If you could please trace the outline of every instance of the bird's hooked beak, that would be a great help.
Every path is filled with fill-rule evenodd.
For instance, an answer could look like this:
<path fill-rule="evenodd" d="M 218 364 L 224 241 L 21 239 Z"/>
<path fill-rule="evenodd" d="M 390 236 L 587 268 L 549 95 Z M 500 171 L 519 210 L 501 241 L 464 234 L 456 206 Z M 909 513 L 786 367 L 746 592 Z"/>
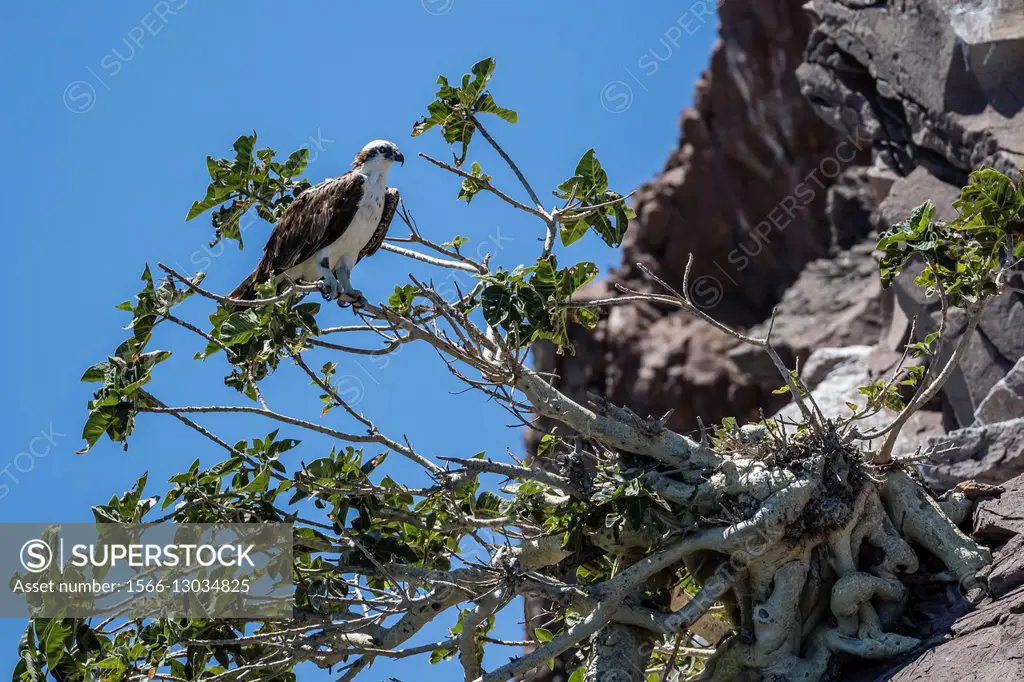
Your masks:
<path fill-rule="evenodd" d="M 399 162 L 400 164 L 404 166 L 404 160 L 405 160 L 404 156 L 400 151 L 396 151 L 393 157 L 393 161 Z"/>

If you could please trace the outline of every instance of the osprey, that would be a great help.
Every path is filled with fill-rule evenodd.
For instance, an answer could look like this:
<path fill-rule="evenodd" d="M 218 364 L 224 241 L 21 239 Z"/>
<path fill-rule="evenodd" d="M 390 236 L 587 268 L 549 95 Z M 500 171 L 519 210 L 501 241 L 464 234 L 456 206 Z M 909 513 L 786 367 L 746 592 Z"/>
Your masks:
<path fill-rule="evenodd" d="M 350 284 L 350 272 L 359 260 L 376 252 L 382 244 L 397 208 L 399 191 L 386 186 L 386 176 L 394 161 L 404 164 L 404 157 L 394 143 L 384 140 L 375 140 L 366 145 L 356 156 L 350 171 L 338 177 L 328 179 L 304 191 L 291 203 L 277 222 L 264 249 L 263 255 L 255 270 L 230 294 L 233 299 L 250 300 L 255 299 L 255 284 L 269 280 L 277 284 L 286 281 L 318 282 L 325 299 L 332 300 L 336 298 L 357 304 L 363 300 L 361 293 Z"/>

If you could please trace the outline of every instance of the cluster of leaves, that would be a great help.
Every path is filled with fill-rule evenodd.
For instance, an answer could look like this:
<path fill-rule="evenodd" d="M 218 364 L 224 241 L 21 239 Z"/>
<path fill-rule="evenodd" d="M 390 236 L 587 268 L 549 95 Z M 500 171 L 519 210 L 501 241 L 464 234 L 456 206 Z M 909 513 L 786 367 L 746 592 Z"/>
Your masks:
<path fill-rule="evenodd" d="M 493 58 L 486 58 L 473 65 L 471 73 L 463 75 L 460 86 L 452 86 L 443 74 L 438 79 L 439 88 L 435 95 L 436 99 L 428 105 L 428 115 L 414 125 L 412 135 L 417 137 L 435 126 L 439 127 L 444 138 L 448 143 L 461 145 L 461 152 L 455 156 L 455 164 L 460 167 L 465 161 L 471 139 L 478 127 L 475 117 L 481 114 L 493 114 L 512 124 L 518 123 L 518 114 L 514 111 L 498 106 L 493 97 L 486 89 L 496 65 Z"/>
<path fill-rule="evenodd" d="M 973 305 L 998 293 L 998 277 L 1008 258 L 1024 258 L 1024 188 L 993 168 L 972 172 L 969 182 L 953 205 L 959 215 L 949 222 L 935 220 L 936 209 L 930 202 L 917 207 L 907 219 L 893 226 L 880 237 L 876 248 L 883 252 L 880 267 L 883 285 L 889 285 L 915 256 L 923 261 L 924 269 L 914 281 L 931 295 L 938 291 L 946 296 L 950 305 L 964 307 Z"/>
<path fill-rule="evenodd" d="M 508 334 L 510 346 L 524 347 L 537 340 L 550 340 L 561 348 L 570 347 L 568 331 L 570 322 L 592 328 L 598 316 L 591 309 L 566 306 L 574 293 L 597 274 L 594 263 L 585 262 L 559 269 L 554 255 L 541 257 L 532 267 L 520 266 L 510 271 L 501 269 L 483 278 L 488 283 L 481 296 L 482 313 L 488 325 L 501 328 Z M 567 209 L 558 214 L 561 243 L 569 247 L 591 229 L 610 246 L 620 246 L 629 222 L 635 215 L 623 196 L 609 188 L 608 175 L 591 148 L 578 161 L 573 176 L 561 183 L 553 194 L 566 201 Z M 488 57 L 474 65 L 471 74 L 464 75 L 459 87 L 452 86 L 446 76 L 439 76 L 437 98 L 428 105 L 428 116 L 416 123 L 412 135 L 419 135 L 437 125 L 447 143 L 461 145 L 454 161 L 458 167 L 464 162 L 474 133 L 478 127 L 475 117 L 482 113 L 494 114 L 511 123 L 518 122 L 516 113 L 498 106 L 486 88 L 495 68 L 495 61 Z M 464 176 L 458 199 L 470 203 L 477 194 L 490 186 L 491 176 L 485 173 L 479 163 L 473 162 L 468 178 Z M 413 309 L 414 290 L 409 286 L 397 287 L 388 305 L 406 315 Z"/>
<path fill-rule="evenodd" d="M 278 368 L 281 359 L 300 352 L 306 347 L 309 338 L 319 333 L 316 317 L 321 307 L 319 302 L 303 302 L 301 295 L 295 294 L 275 304 L 234 310 L 220 305 L 210 317 L 212 327 L 210 334 L 211 340 L 204 351 L 196 355 L 196 359 L 204 359 L 222 350 L 226 350 L 229 362 L 235 367 L 232 372 L 224 382 L 255 401 L 258 382 Z M 266 283 L 258 287 L 261 297 L 270 297 L 276 293 L 272 284 Z"/>
<path fill-rule="evenodd" d="M 892 411 L 899 412 L 905 407 L 905 391 L 916 389 L 921 383 L 927 371 L 926 365 L 921 364 L 912 364 L 902 368 L 900 377 L 894 381 L 887 381 L 879 379 L 872 383 L 858 388 L 859 394 L 866 396 L 866 404 L 864 409 L 871 412 L 884 408 Z M 856 403 L 847 401 L 847 405 L 854 413 L 860 409 Z M 937 339 L 937 334 L 931 334 L 926 342 L 929 347 Z M 914 358 L 921 357 L 921 354 L 915 354 Z"/>
<path fill-rule="evenodd" d="M 331 611 L 349 595 L 352 583 L 343 579 L 343 566 L 349 573 L 354 566 L 375 575 L 375 564 L 397 561 L 426 568 L 445 570 L 451 568 L 450 558 L 471 528 L 459 522 L 467 517 L 494 518 L 500 514 L 501 499 L 490 491 L 480 491 L 476 478 L 414 495 L 387 475 L 375 482 L 370 478 L 385 460 L 384 452 L 365 461 L 363 451 L 349 447 L 331 451 L 290 476 L 280 457 L 299 445 L 298 441 L 280 438 L 277 430 L 264 437 L 236 443 L 230 457 L 204 469 L 198 459 L 185 471 L 170 477 L 171 489 L 163 499 L 143 494 L 148 476 L 143 475 L 129 491 L 93 509 L 98 523 L 146 523 L 149 512 L 174 506 L 173 519 L 180 523 L 245 522 L 250 523 L 295 521 L 295 550 L 296 609 L 322 613 Z M 14 680 L 34 682 L 49 673 L 60 679 L 122 681 L 153 671 L 166 671 L 181 679 L 201 679 L 265 658 L 270 651 L 260 644 L 201 646 L 189 645 L 185 659 L 167 656 L 186 639 L 233 640 L 257 632 L 289 627 L 287 623 L 253 623 L 191 619 L 137 621 L 125 624 L 116 634 L 97 631 L 90 622 L 76 619 L 34 619 L 22 639 Z M 304 523 L 297 515 L 298 505 L 308 502 L 334 524 L 334 531 Z M 359 542 L 360 550 L 341 553 L 340 560 L 327 562 L 319 554 L 327 547 L 336 547 L 339 536 Z M 372 588 L 386 588 L 385 580 L 375 577 L 368 579 Z M 274 671 L 274 679 L 295 680 L 294 674 Z M 274 572 L 293 571 L 293 566 L 276 566 Z"/>
<path fill-rule="evenodd" d="M 82 433 L 87 445 L 80 452 L 87 452 L 104 433 L 124 445 L 133 428 L 135 414 L 148 400 L 142 387 L 151 380 L 152 367 L 170 357 L 170 351 L 145 351 L 155 325 L 166 318 L 171 308 L 190 296 L 191 290 L 179 291 L 167 280 L 156 288 L 148 266 L 143 274 L 144 288 L 137 296 L 137 304 L 126 301 L 117 307 L 133 314 L 132 336 L 119 346 L 111 357 L 89 368 L 81 380 L 102 383 L 89 404 L 89 417 Z M 225 238 L 238 240 L 240 249 L 243 244 L 240 220 L 251 208 L 266 221 L 275 222 L 295 198 L 310 185 L 300 177 L 308 163 L 309 149 L 304 147 L 292 152 L 283 163 L 274 160 L 277 152 L 271 148 L 255 149 L 257 134 L 240 136 L 234 143 L 234 159 L 206 157 L 211 180 L 204 198 L 192 204 L 185 221 L 223 204 L 211 217 L 216 236 L 211 245 Z M 297 295 L 272 306 L 255 309 L 231 310 L 221 306 L 211 316 L 211 340 L 205 351 L 194 356 L 201 360 L 226 347 L 229 361 L 236 366 L 224 382 L 255 400 L 257 382 L 276 369 L 281 358 L 303 347 L 309 335 L 318 333 L 315 317 L 320 307 L 318 303 L 302 303 Z M 261 295 L 273 296 L 270 285 L 262 285 Z M 198 274 L 193 283 L 201 283 L 203 273 Z"/>
<path fill-rule="evenodd" d="M 235 155 L 233 159 L 207 157 L 206 162 L 211 180 L 204 198 L 193 203 L 185 217 L 188 221 L 217 206 L 222 206 L 211 215 L 216 237 L 211 246 L 223 239 L 235 239 L 243 247 L 241 219 L 251 209 L 255 209 L 260 218 L 273 223 L 299 194 L 311 185 L 300 178 L 309 160 L 309 149 L 304 147 L 292 152 L 284 162 L 273 161 L 277 153 L 272 147 L 255 150 L 257 134 L 237 137 L 233 145 Z"/>
<path fill-rule="evenodd" d="M 35 619 L 28 625 L 18 644 L 19 659 L 11 678 L 16 682 L 38 682 L 50 674 L 55 680 L 121 682 L 142 676 L 153 679 L 158 671 L 167 671 L 174 679 L 199 680 L 201 675 L 210 677 L 225 673 L 231 668 L 254 664 L 273 652 L 269 647 L 256 643 L 239 646 L 189 646 L 185 656 L 171 656 L 172 649 L 180 649 L 177 644 L 186 640 L 232 640 L 244 635 L 237 624 L 220 621 L 192 619 L 161 619 L 128 623 L 115 634 L 99 632 L 85 620 L 66 618 L 62 619 Z M 278 671 L 273 679 L 284 682 L 296 682 L 295 673 Z M 275 627 L 269 623 L 261 626 L 260 630 Z"/>
<path fill-rule="evenodd" d="M 107 359 L 88 368 L 81 381 L 101 384 L 88 404 L 89 414 L 83 430 L 84 447 L 78 454 L 86 453 L 104 434 L 127 447 L 127 440 L 133 430 L 135 417 L 140 408 L 156 406 L 142 387 L 151 382 L 153 367 L 171 357 L 171 352 L 164 350 L 147 351 L 155 326 L 167 319 L 172 308 L 190 296 L 192 291 L 175 288 L 167 278 L 157 287 L 147 265 L 142 276 L 144 287 L 136 297 L 136 302 L 126 301 L 118 305 L 117 309 L 132 313 L 132 320 L 128 326 L 132 333 Z M 281 359 L 303 350 L 309 337 L 319 333 L 315 317 L 321 306 L 315 302 L 303 302 L 297 294 L 270 306 L 232 310 L 220 305 L 210 317 L 212 327 L 206 349 L 194 356 L 202 360 L 224 349 L 230 362 L 234 366 L 224 383 L 256 400 L 257 383 L 276 369 Z M 200 273 L 192 282 L 198 285 L 204 276 Z"/>
<path fill-rule="evenodd" d="M 635 218 L 636 214 L 627 204 L 623 196 L 609 188 L 608 177 L 597 157 L 594 149 L 589 149 L 578 162 L 573 176 L 559 185 L 555 195 L 565 200 L 578 202 L 578 209 L 563 216 L 560 228 L 560 238 L 564 246 L 568 246 L 579 240 L 591 228 L 608 246 L 617 247 L 621 244 L 630 220 Z"/>
<path fill-rule="evenodd" d="M 366 571 L 370 587 L 383 588 L 385 583 L 375 575 L 374 563 L 400 562 L 428 569 L 447 570 L 451 568 L 450 556 L 457 552 L 463 539 L 472 529 L 461 521 L 467 517 L 490 518 L 497 516 L 499 500 L 492 492 L 480 492 L 477 479 L 469 479 L 456 486 L 439 485 L 425 493 L 413 494 L 386 474 L 375 484 L 370 475 L 385 461 L 386 452 L 363 462 L 363 451 L 348 447 L 306 464 L 294 479 L 294 494 L 288 501 L 289 507 L 310 498 L 314 507 L 324 511 L 339 535 L 357 541 L 358 549 L 341 552 L 340 561 L 328 563 L 312 552 L 297 552 L 297 605 L 322 610 L 326 597 L 342 598 L 349 594 L 350 584 L 339 579 L 338 565 Z M 321 528 L 303 527 L 297 531 L 297 540 L 312 549 L 333 545 L 337 539 Z"/>
<path fill-rule="evenodd" d="M 288 516 L 274 506 L 279 496 L 291 489 L 291 481 L 286 477 L 287 470 L 280 460 L 281 456 L 299 445 L 300 441 L 288 438 L 278 439 L 279 432 L 275 430 L 264 437 L 235 443 L 232 456 L 206 469 L 202 468 L 198 459 L 185 471 L 170 477 L 172 486 L 165 496 L 161 508 L 165 510 L 173 504 L 178 503 L 174 515 L 175 521 L 181 523 L 212 523 L 229 522 L 242 523 L 285 522 Z"/>
<path fill-rule="evenodd" d="M 532 267 L 518 267 L 510 272 L 501 270 L 485 278 L 488 284 L 481 294 L 482 312 L 487 323 L 508 332 L 510 345 L 522 347 L 541 339 L 548 340 L 562 347 L 571 347 L 568 332 L 569 323 L 574 322 L 591 329 L 597 322 L 597 314 L 589 308 L 573 308 L 565 306 L 572 295 L 596 276 L 598 268 L 593 263 L 585 262 L 559 269 L 554 255 L 539 259 Z"/>
<path fill-rule="evenodd" d="M 465 200 L 467 204 L 471 203 L 473 198 L 480 192 L 484 190 L 492 178 L 490 175 L 484 173 L 481 166 L 478 162 L 472 162 L 470 173 L 472 177 L 468 177 L 463 179 L 462 185 L 457 200 Z"/>
<path fill-rule="evenodd" d="M 924 266 L 914 283 L 924 287 L 928 296 L 941 294 L 950 306 L 973 307 L 998 294 L 1000 274 L 1011 260 L 1024 258 L 1024 187 L 995 169 L 983 169 L 971 173 L 968 184 L 952 204 L 958 215 L 948 222 L 935 219 L 937 209 L 929 201 L 915 208 L 907 219 L 893 226 L 879 237 L 877 247 L 881 252 L 880 273 L 883 286 L 889 286 L 911 262 L 920 261 Z M 867 399 L 863 411 L 870 412 L 885 408 L 898 412 L 905 408 L 905 392 L 920 387 L 927 373 L 926 366 L 920 362 L 903 366 L 896 381 L 880 379 L 858 389 Z M 934 355 L 937 344 L 942 342 L 937 331 L 907 345 L 909 357 L 916 361 Z M 850 401 L 848 406 L 855 414 L 862 408 Z"/>
<path fill-rule="evenodd" d="M 139 406 L 148 403 L 143 387 L 150 381 L 153 368 L 170 357 L 170 351 L 162 350 L 146 351 L 156 325 L 160 322 L 172 306 L 187 298 L 191 293 L 176 289 L 166 281 L 157 288 L 147 265 L 142 275 L 143 288 L 136 297 L 136 303 L 126 301 L 118 305 L 117 309 L 132 313 L 132 320 L 128 327 L 133 334 L 118 346 L 113 355 L 87 369 L 81 381 L 101 384 L 88 404 L 89 414 L 82 434 L 87 444 L 78 454 L 86 453 L 104 433 L 127 448 L 126 440 L 133 428 L 135 415 Z"/>

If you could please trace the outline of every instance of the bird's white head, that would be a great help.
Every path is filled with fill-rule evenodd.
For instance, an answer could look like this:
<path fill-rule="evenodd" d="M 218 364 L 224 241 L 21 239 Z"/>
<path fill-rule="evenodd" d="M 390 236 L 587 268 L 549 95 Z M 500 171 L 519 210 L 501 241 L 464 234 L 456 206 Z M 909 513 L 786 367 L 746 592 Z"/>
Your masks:
<path fill-rule="evenodd" d="M 365 145 L 355 158 L 353 168 L 369 174 L 386 173 L 391 166 L 396 161 L 404 165 L 404 157 L 395 143 L 385 140 L 374 140 Z"/>

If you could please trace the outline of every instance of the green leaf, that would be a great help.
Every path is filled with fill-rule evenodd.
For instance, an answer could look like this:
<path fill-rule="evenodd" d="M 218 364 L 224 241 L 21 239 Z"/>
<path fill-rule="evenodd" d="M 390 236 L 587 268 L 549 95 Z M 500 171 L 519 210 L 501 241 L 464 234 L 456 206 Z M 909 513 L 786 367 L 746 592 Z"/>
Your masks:
<path fill-rule="evenodd" d="M 282 166 L 281 165 L 280 176 L 289 178 L 298 176 L 303 173 L 308 163 L 309 155 L 309 147 L 303 147 L 291 153 Z"/>
<path fill-rule="evenodd" d="M 478 113 L 488 113 L 496 115 L 505 121 L 511 124 L 518 124 L 518 113 L 510 109 L 498 106 L 490 94 L 484 94 L 476 101 L 475 108 Z"/>
<path fill-rule="evenodd" d="M 268 468 L 264 468 L 246 485 L 238 490 L 241 492 L 261 494 L 265 492 L 268 488 L 270 480 L 270 472 Z"/>
<path fill-rule="evenodd" d="M 417 288 L 411 285 L 396 286 L 394 292 L 388 297 L 388 307 L 403 315 L 409 315 L 412 305 L 415 299 Z"/>
<path fill-rule="evenodd" d="M 220 328 L 220 339 L 226 345 L 231 346 L 248 342 L 256 332 L 259 325 L 258 313 L 249 309 L 231 314 Z"/>
<path fill-rule="evenodd" d="M 87 369 L 79 381 L 86 382 L 104 382 L 107 375 L 111 370 L 111 362 L 108 360 L 96 364 Z"/>
<path fill-rule="evenodd" d="M 427 105 L 428 115 L 415 123 L 412 132 L 412 136 L 418 136 L 434 127 L 439 127 L 446 142 L 460 145 L 460 152 L 456 159 L 456 165 L 460 166 L 465 160 L 472 137 L 477 128 L 475 116 L 482 114 L 493 114 L 510 123 L 519 121 L 516 112 L 498 105 L 491 94 L 485 90 L 495 68 L 494 58 L 486 58 L 473 65 L 470 73 L 463 76 L 458 86 L 452 85 L 445 75 L 438 76 L 437 82 L 439 86 L 434 101 Z"/>
<path fill-rule="evenodd" d="M 588 194 L 603 194 L 608 188 L 608 179 L 607 175 L 596 156 L 596 149 L 590 148 L 581 158 L 576 167 L 575 176 L 581 178 L 582 185 L 586 188 Z"/>
<path fill-rule="evenodd" d="M 105 407 L 90 412 L 86 423 L 83 429 L 82 437 L 86 442 L 86 447 L 78 451 L 76 454 L 83 454 L 91 448 L 107 430 L 114 421 L 114 412 L 112 408 Z"/>
<path fill-rule="evenodd" d="M 481 167 L 478 162 L 473 162 L 471 169 L 472 178 L 464 178 L 460 192 L 457 198 L 459 200 L 465 200 L 468 205 L 472 200 L 480 191 L 483 191 L 485 185 L 492 179 L 490 175 L 484 174 Z"/>
<path fill-rule="evenodd" d="M 585 235 L 590 226 L 585 220 L 579 220 L 569 223 L 564 223 L 560 225 L 560 238 L 563 246 L 570 246 Z"/>
<path fill-rule="evenodd" d="M 193 202 L 185 218 L 186 222 L 189 221 L 208 210 L 226 201 L 234 192 L 235 188 L 226 186 L 216 186 L 211 184 L 208 189 L 205 197 L 201 200 Z"/>
<path fill-rule="evenodd" d="M 508 320 L 512 309 L 512 296 L 509 290 L 499 285 L 490 285 L 484 289 L 481 296 L 482 310 L 485 319 L 490 326 L 497 326 Z"/>
<path fill-rule="evenodd" d="M 442 245 L 448 248 L 451 248 L 457 251 L 464 245 L 469 242 L 469 239 L 465 237 L 460 235 L 456 235 L 448 242 L 446 242 Z"/>
<path fill-rule="evenodd" d="M 376 456 L 369 461 L 361 466 L 360 471 L 364 476 L 368 476 L 379 466 L 384 462 L 387 457 L 387 451 Z"/>
<path fill-rule="evenodd" d="M 240 135 L 233 144 L 233 148 L 236 153 L 235 163 L 237 168 L 244 168 L 251 165 L 254 146 L 257 138 L 255 131 L 252 135 Z"/>
<path fill-rule="evenodd" d="M 616 247 L 621 244 L 630 220 L 635 218 L 635 212 L 626 205 L 625 198 L 620 194 L 608 189 L 608 177 L 596 156 L 595 149 L 589 149 L 578 162 L 573 176 L 560 184 L 555 194 L 561 198 L 573 201 L 572 208 L 563 217 L 560 234 L 563 245 L 569 246 L 583 236 L 587 228 L 592 229 L 610 246 Z"/>
<path fill-rule="evenodd" d="M 47 667 L 51 671 L 55 670 L 64 656 L 65 643 L 65 639 L 71 632 L 70 628 L 63 625 L 62 621 L 58 620 L 51 620 L 45 632 L 43 644 Z"/>
<path fill-rule="evenodd" d="M 569 289 L 567 293 L 570 295 L 574 293 L 594 279 L 598 273 L 598 269 L 595 263 L 589 262 L 581 262 L 569 268 L 567 273 Z"/>

